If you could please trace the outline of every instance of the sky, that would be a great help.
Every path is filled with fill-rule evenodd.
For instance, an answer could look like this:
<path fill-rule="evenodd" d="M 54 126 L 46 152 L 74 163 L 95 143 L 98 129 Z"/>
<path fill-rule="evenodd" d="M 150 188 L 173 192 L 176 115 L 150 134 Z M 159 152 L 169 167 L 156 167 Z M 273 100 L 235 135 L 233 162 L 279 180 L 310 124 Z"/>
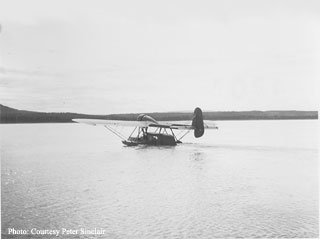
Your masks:
<path fill-rule="evenodd" d="M 320 51 L 320 1 L 304 0 L 209 0 L 190 1 L 186 0 L 164 0 L 160 1 L 144 0 L 120 0 L 114 1 L 94 0 L 2 0 L 0 4 L 0 104 L 20 109 L 53 112 L 74 112 L 96 114 L 135 112 L 191 111 L 198 106 L 204 110 L 219 111 L 263 110 L 315 110 L 319 109 Z"/>

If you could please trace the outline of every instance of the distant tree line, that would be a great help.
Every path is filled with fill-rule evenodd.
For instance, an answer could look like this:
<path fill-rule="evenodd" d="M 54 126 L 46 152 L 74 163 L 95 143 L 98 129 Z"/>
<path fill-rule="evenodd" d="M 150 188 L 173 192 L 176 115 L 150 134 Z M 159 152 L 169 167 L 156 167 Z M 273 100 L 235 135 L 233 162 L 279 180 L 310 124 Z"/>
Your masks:
<path fill-rule="evenodd" d="M 0 104 L 0 123 L 64 123 L 73 122 L 72 119 L 77 118 L 92 118 L 99 119 L 122 120 L 135 120 L 139 114 L 120 114 L 98 115 L 94 115 L 71 113 L 51 113 L 27 111 L 14 109 Z M 241 111 L 239 112 L 231 111 L 229 112 L 204 112 L 203 115 L 205 120 L 218 120 L 216 121 L 225 120 L 276 120 L 299 119 L 318 119 L 318 111 Z M 145 113 L 160 121 L 167 121 L 188 120 L 192 120 L 192 112 L 188 113 L 176 112 L 172 112 L 168 113 Z"/>

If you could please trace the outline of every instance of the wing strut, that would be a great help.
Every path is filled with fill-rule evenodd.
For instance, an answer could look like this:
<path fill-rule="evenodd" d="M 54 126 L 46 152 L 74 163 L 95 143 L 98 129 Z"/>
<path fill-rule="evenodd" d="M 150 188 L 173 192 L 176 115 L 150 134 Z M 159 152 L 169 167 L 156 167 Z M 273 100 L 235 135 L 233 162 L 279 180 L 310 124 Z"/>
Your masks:
<path fill-rule="evenodd" d="M 126 138 L 118 132 L 110 127 L 109 127 L 106 125 L 103 126 L 109 130 L 109 131 L 113 133 L 119 137 L 123 140 L 126 140 Z"/>
<path fill-rule="evenodd" d="M 186 133 L 183 134 L 179 139 L 179 141 L 187 135 L 190 131 L 191 130 L 187 130 Z"/>
<path fill-rule="evenodd" d="M 135 131 L 137 127 L 136 126 L 130 135 L 129 138 L 130 138 Z"/>

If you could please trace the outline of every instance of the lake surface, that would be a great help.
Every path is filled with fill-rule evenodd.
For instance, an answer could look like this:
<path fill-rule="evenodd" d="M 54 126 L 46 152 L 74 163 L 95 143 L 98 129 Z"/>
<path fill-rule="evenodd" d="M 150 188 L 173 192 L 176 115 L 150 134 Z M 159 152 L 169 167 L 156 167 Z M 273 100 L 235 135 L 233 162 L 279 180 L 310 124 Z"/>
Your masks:
<path fill-rule="evenodd" d="M 30 230 L 68 229 L 79 230 L 83 228 L 88 230 L 105 229 L 103 235 L 79 233 L 70 238 L 213 238 L 236 237 L 318 237 L 318 121 L 243 121 L 217 122 L 219 130 L 206 131 L 204 137 L 195 140 L 190 132 L 183 140 L 184 144 L 173 147 L 124 147 L 118 138 L 102 127 L 96 127 L 79 124 L 32 124 L 0 125 L 1 148 L 2 238 L 8 237 L 8 228 L 19 230 L 28 230 L 28 238 L 34 238 Z M 48 234 L 37 238 L 49 238 Z"/>

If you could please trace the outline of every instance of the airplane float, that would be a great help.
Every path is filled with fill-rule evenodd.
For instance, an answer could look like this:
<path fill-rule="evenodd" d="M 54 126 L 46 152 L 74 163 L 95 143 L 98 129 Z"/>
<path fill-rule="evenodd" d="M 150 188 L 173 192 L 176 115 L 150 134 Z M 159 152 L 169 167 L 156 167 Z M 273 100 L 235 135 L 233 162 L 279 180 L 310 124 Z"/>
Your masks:
<path fill-rule="evenodd" d="M 183 124 L 179 124 L 164 122 L 160 123 L 150 116 L 145 114 L 141 114 L 137 117 L 137 121 L 112 120 L 90 119 L 73 119 L 74 122 L 83 123 L 95 126 L 100 124 L 122 139 L 122 143 L 127 146 L 148 145 L 155 145 L 174 146 L 180 143 L 182 138 L 189 133 L 190 129 L 194 131 L 194 136 L 197 138 L 203 136 L 205 129 L 219 129 L 215 124 L 208 124 L 205 122 L 203 120 L 202 110 L 197 107 L 194 112 L 191 125 Z M 114 129 L 113 130 L 112 126 L 131 126 L 135 127 L 130 135 L 127 139 Z M 178 139 L 175 134 L 173 130 L 185 130 L 186 132 Z M 153 132 L 148 131 L 150 128 L 154 128 Z M 137 132 L 136 136 L 133 136 L 135 132 Z"/>

